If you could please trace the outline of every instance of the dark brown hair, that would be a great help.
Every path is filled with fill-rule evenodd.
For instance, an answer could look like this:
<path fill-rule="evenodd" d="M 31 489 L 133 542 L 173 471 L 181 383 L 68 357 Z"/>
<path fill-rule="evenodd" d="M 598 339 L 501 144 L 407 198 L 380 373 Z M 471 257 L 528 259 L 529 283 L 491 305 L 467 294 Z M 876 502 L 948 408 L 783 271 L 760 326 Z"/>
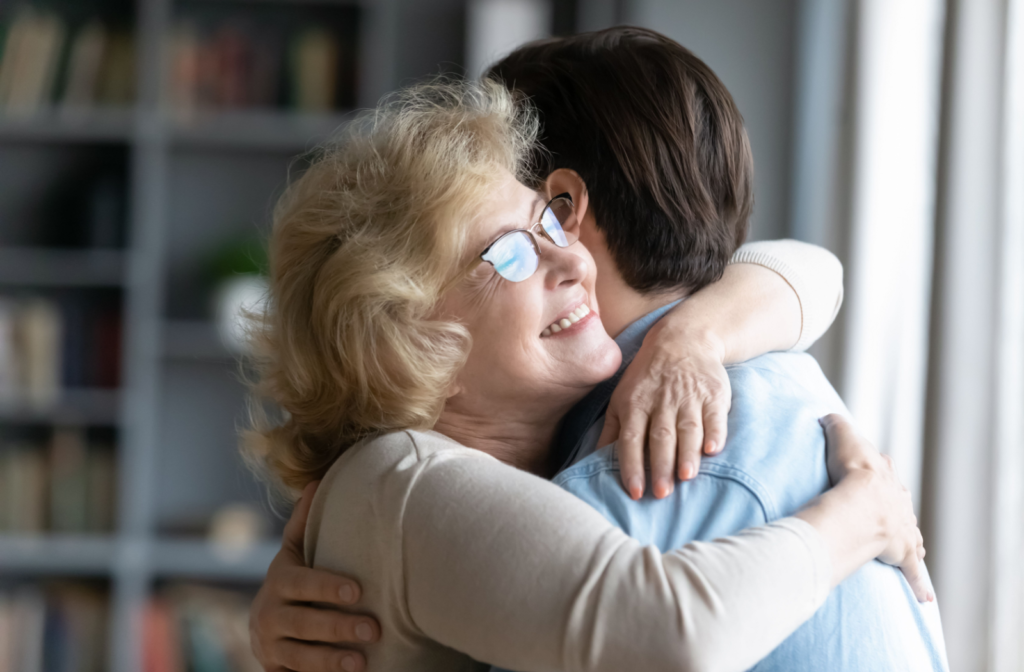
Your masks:
<path fill-rule="evenodd" d="M 528 98 L 540 114 L 542 149 L 535 158 L 539 180 L 558 168 L 571 168 L 585 180 L 595 219 L 627 284 L 644 293 L 683 289 L 696 290 L 720 278 L 732 253 L 746 238 L 753 201 L 753 160 L 742 118 L 728 90 L 707 65 L 680 44 L 656 32 L 636 27 L 617 27 L 597 32 L 543 40 L 524 45 L 493 66 L 487 75 Z"/>

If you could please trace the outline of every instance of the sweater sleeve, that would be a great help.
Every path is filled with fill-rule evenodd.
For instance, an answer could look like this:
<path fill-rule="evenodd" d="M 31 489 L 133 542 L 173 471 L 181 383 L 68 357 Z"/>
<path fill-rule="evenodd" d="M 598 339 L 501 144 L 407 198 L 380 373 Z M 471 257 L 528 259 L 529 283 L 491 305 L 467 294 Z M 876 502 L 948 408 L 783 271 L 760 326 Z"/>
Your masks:
<path fill-rule="evenodd" d="M 747 670 L 776 647 L 823 603 L 829 591 L 830 559 L 817 531 L 802 520 L 790 518 L 713 542 L 695 542 L 664 555 L 654 547 L 642 547 L 584 503 L 549 482 L 490 459 L 448 459 L 436 455 L 421 466 L 403 504 L 401 558 L 409 617 L 424 636 L 482 661 L 510 669 L 608 672 L 639 668 L 655 672 L 687 670 L 734 671 Z"/>
<path fill-rule="evenodd" d="M 797 295 L 801 311 L 801 331 L 797 342 L 790 351 L 804 351 L 822 336 L 835 319 L 843 301 L 843 266 L 835 256 L 824 248 L 794 240 L 748 242 L 735 252 L 729 263 L 753 263 L 769 269 L 783 277 Z"/>

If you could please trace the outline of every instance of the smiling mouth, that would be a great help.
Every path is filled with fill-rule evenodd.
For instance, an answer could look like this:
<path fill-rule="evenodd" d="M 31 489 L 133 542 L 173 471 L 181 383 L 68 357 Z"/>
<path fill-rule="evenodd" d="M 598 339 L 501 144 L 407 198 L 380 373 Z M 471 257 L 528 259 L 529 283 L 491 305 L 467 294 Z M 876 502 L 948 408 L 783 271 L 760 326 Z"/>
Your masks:
<path fill-rule="evenodd" d="M 592 311 L 586 304 L 582 304 L 567 316 L 545 328 L 541 334 L 541 337 L 548 337 L 570 328 L 575 324 L 586 318 Z"/>

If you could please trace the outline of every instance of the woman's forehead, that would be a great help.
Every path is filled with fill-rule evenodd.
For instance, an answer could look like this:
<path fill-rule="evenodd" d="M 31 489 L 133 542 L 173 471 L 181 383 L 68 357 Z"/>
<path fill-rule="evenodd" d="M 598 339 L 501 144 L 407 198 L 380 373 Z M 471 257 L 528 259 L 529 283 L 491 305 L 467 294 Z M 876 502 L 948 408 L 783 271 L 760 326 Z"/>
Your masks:
<path fill-rule="evenodd" d="M 538 219 L 545 204 L 545 196 L 524 185 L 509 174 L 495 191 L 493 200 L 489 202 L 478 222 L 477 230 L 482 237 L 491 240 L 513 229 L 527 228 Z"/>

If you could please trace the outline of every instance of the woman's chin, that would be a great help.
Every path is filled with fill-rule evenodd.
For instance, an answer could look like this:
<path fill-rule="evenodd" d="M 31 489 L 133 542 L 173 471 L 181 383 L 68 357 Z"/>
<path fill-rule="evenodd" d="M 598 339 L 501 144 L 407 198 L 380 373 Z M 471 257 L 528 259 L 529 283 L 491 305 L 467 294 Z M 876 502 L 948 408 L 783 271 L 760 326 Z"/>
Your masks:
<path fill-rule="evenodd" d="M 575 324 L 572 329 L 540 338 L 547 350 L 558 358 L 571 360 L 579 371 L 592 371 L 598 383 L 615 374 L 621 362 L 621 352 L 616 344 L 608 335 L 599 319 L 588 319 L 585 323 Z"/>
<path fill-rule="evenodd" d="M 616 344 L 604 334 L 604 338 L 580 339 L 576 342 L 566 358 L 559 358 L 571 367 L 573 372 L 571 377 L 591 385 L 595 385 L 613 376 L 617 372 L 622 360 L 621 352 Z"/>

